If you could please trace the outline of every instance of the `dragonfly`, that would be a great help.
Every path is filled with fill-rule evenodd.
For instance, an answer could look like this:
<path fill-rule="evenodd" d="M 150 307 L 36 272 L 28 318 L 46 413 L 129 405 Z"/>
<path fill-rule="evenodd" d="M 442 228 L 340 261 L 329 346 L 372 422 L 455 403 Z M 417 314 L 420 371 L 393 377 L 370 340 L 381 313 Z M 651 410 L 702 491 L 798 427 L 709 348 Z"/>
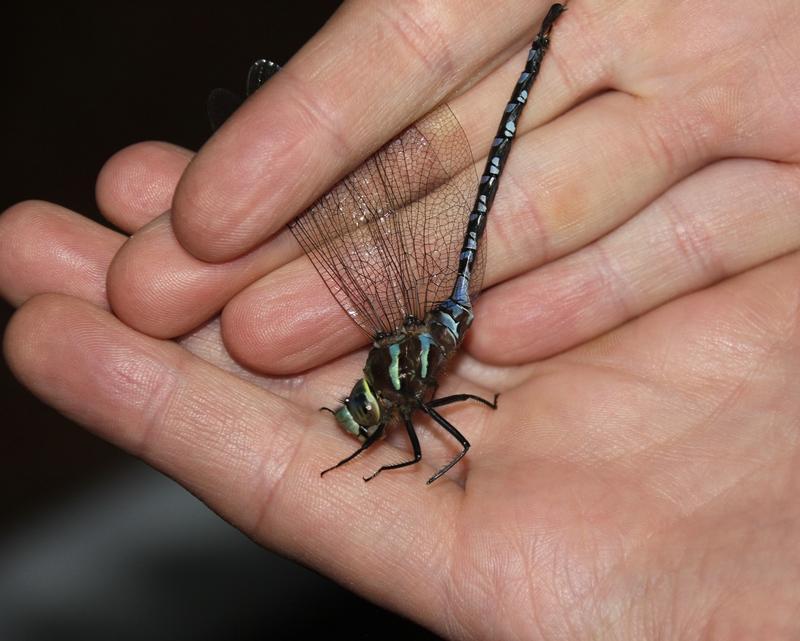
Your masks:
<path fill-rule="evenodd" d="M 480 181 L 476 177 L 472 155 L 465 133 L 447 104 L 439 107 L 392 139 L 289 224 L 290 230 L 339 304 L 372 341 L 362 376 L 336 409 L 325 408 L 345 432 L 361 441 L 357 450 L 320 474 L 327 473 L 353 460 L 383 437 L 392 425 L 404 424 L 412 449 L 413 458 L 381 467 L 363 480 L 370 481 L 382 472 L 416 465 L 423 458 L 412 416 L 422 411 L 459 443 L 461 450 L 426 481 L 429 485 L 443 476 L 465 456 L 471 445 L 465 436 L 437 410 L 443 406 L 474 400 L 496 410 L 498 394 L 491 401 L 467 392 L 435 398 L 439 380 L 449 360 L 457 351 L 474 319 L 473 304 L 480 291 L 486 258 L 483 248 L 486 224 L 516 132 L 518 121 L 549 46 L 551 29 L 566 6 L 552 4 L 529 50 L 527 61 L 504 110 Z M 244 99 L 222 88 L 210 94 L 207 107 L 213 129 L 219 127 Z M 280 70 L 275 63 L 262 59 L 253 64 L 247 76 L 246 97 L 252 94 Z"/>

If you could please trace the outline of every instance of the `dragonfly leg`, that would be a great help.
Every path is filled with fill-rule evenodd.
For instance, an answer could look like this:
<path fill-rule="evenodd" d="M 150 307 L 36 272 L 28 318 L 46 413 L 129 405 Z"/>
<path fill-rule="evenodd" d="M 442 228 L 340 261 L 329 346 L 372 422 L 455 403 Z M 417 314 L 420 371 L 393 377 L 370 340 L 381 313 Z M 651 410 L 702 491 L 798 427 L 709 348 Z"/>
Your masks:
<path fill-rule="evenodd" d="M 426 483 L 431 484 L 451 469 L 454 465 L 460 461 L 470 448 L 470 444 L 466 438 L 450 423 L 428 404 L 421 406 L 423 410 L 459 442 L 462 446 L 462 451 L 449 462 L 437 471 Z M 464 396 L 475 398 L 469 395 Z M 485 402 L 485 399 L 478 399 Z"/>
<path fill-rule="evenodd" d="M 497 400 L 500 393 L 496 393 L 492 402 L 476 395 L 470 394 L 457 394 L 433 400 L 427 403 L 427 407 L 438 407 L 468 400 L 476 400 L 494 409 L 497 409 Z"/>
<path fill-rule="evenodd" d="M 351 454 L 333 466 L 324 470 L 319 475 L 323 476 L 327 473 L 347 463 L 352 460 L 373 444 L 383 434 L 383 425 L 377 429 L 364 441 L 360 447 Z"/>
<path fill-rule="evenodd" d="M 413 451 L 413 459 L 396 464 L 386 465 L 382 466 L 374 473 L 368 477 L 364 477 L 365 482 L 369 481 L 376 477 L 379 473 L 385 470 L 397 469 L 418 463 L 422 457 L 420 445 L 415 429 L 409 417 L 404 417 L 405 425 Z"/>

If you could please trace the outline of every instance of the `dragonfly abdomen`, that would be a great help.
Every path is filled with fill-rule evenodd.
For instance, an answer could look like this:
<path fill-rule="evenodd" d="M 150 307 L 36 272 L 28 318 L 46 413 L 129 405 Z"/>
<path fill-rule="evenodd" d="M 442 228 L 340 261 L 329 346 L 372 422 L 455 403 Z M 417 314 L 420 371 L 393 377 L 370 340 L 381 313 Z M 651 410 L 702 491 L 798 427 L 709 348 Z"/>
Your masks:
<path fill-rule="evenodd" d="M 507 159 L 516 133 L 517 123 L 528 97 L 531 86 L 539 71 L 540 66 L 549 43 L 549 34 L 554 22 L 565 9 L 563 5 L 555 4 L 550 9 L 535 40 L 530 48 L 526 64 L 515 86 L 505 110 L 491 147 L 484 171 L 479 183 L 477 196 L 468 220 L 466 231 L 459 258 L 458 275 L 451 294 L 451 299 L 459 303 L 468 304 L 470 300 L 470 281 L 478 250 L 479 244 L 484 232 L 487 218 L 497 191 L 501 174 Z"/>

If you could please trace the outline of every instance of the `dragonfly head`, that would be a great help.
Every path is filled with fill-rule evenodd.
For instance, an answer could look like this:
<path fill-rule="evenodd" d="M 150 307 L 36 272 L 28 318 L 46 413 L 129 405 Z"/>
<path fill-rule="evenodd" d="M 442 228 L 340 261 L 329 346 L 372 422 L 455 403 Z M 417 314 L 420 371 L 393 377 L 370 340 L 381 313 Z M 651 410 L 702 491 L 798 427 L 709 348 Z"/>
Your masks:
<path fill-rule="evenodd" d="M 344 400 L 343 404 L 334 414 L 339 425 L 347 432 L 363 441 L 371 435 L 381 426 L 381 409 L 378 400 L 372 391 L 367 381 L 362 377 L 354 386 L 349 396 Z"/>

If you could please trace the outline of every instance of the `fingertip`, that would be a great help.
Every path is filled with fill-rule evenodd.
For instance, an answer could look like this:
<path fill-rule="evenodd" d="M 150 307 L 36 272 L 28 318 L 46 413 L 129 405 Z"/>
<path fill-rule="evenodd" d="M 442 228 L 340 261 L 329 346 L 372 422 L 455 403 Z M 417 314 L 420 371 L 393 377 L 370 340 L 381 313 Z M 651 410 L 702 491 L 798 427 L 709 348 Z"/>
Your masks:
<path fill-rule="evenodd" d="M 23 302 L 24 294 L 16 274 L 18 266 L 26 253 L 26 243 L 20 240 L 27 232 L 26 226 L 30 225 L 36 218 L 40 209 L 46 204 L 42 201 L 30 200 L 14 204 L 0 214 L 0 294 L 11 304 L 16 306 Z"/>
<path fill-rule="evenodd" d="M 177 184 L 171 205 L 171 216 L 174 235 L 181 246 L 194 257 L 204 262 L 215 263 L 224 262 L 235 258 L 238 252 L 232 250 L 223 218 L 227 218 L 224 212 L 229 211 L 232 207 L 231 203 L 224 204 L 216 197 L 217 191 L 214 186 L 215 177 L 208 176 L 204 164 L 204 157 L 199 157 L 191 163 Z M 220 212 L 217 216 L 212 212 Z"/>
<path fill-rule="evenodd" d="M 168 217 L 164 216 L 156 219 L 128 239 L 114 257 L 109 267 L 107 277 L 107 294 L 109 304 L 115 315 L 132 328 L 155 338 L 172 338 L 181 332 L 175 330 L 169 309 L 159 304 L 163 297 L 163 280 L 180 279 L 180 274 L 171 275 L 165 267 L 164 256 L 169 255 L 164 246 L 164 228 L 169 226 Z"/>
<path fill-rule="evenodd" d="M 294 257 L 297 249 L 286 234 L 277 235 L 272 241 L 234 261 L 216 264 L 201 261 L 184 250 L 175 237 L 170 215 L 164 214 L 134 234 L 116 255 L 108 271 L 108 298 L 114 312 L 130 326 L 141 332 L 157 338 L 174 338 L 191 331 L 217 314 L 231 298 L 258 278 Z"/>
<path fill-rule="evenodd" d="M 221 320 L 221 335 L 227 350 L 237 362 L 256 371 L 277 375 L 290 375 L 305 371 L 353 351 L 364 344 L 364 336 L 341 310 L 308 263 L 296 261 L 276 271 L 236 295 L 224 308 Z"/>
<path fill-rule="evenodd" d="M 259 212 L 264 206 L 264 201 L 253 194 L 272 180 L 267 169 L 255 165 L 270 163 L 247 158 L 248 151 L 230 149 L 227 140 L 219 145 L 208 147 L 192 161 L 178 183 L 172 202 L 172 221 L 175 237 L 184 249 L 194 257 L 204 262 L 221 263 L 236 259 L 268 236 L 271 230 L 266 219 L 258 227 L 248 228 L 243 223 L 254 216 L 263 217 Z"/>
<path fill-rule="evenodd" d="M 120 235 L 62 207 L 43 201 L 31 200 L 19 203 L 6 210 L 0 217 L 0 294 L 13 305 L 19 305 L 32 296 L 46 292 L 56 292 L 77 296 L 100 306 L 106 306 L 105 273 L 112 256 L 123 240 Z"/>
<path fill-rule="evenodd" d="M 148 223 L 154 218 L 170 208 L 174 192 L 180 178 L 193 156 L 189 150 L 168 143 L 157 141 L 149 141 L 132 145 L 121 150 L 108 159 L 99 173 L 96 184 L 96 197 L 99 208 L 105 218 L 122 229 L 131 233 Z"/>
<path fill-rule="evenodd" d="M 30 339 L 31 334 L 30 329 L 31 322 L 34 317 L 31 313 L 31 305 L 35 309 L 40 295 L 31 299 L 15 311 L 6 326 L 3 338 L 3 353 L 6 362 L 17 379 L 23 380 L 24 364 L 32 352 L 31 347 L 33 343 Z"/>
<path fill-rule="evenodd" d="M 12 316 L 7 326 L 3 339 L 3 350 L 6 361 L 17 379 L 34 391 L 41 383 L 46 381 L 54 375 L 50 366 L 53 337 L 59 335 L 64 322 L 64 318 L 75 305 L 78 299 L 62 294 L 47 293 L 35 295 L 22 304 Z"/>
<path fill-rule="evenodd" d="M 270 358 L 266 350 L 258 348 L 264 344 L 264 334 L 272 336 L 273 316 L 268 310 L 274 307 L 272 297 L 267 294 L 258 294 L 261 288 L 256 286 L 247 289 L 235 296 L 222 310 L 220 321 L 220 335 L 227 351 L 237 363 L 252 370 L 274 374 L 284 373 L 278 358 Z M 275 341 L 267 339 L 268 343 L 274 347 L 281 344 L 279 340 Z"/>
<path fill-rule="evenodd" d="M 206 144 L 188 166 L 177 187 L 172 203 L 172 218 L 175 236 L 187 251 L 200 260 L 217 263 L 231 261 L 258 245 L 272 235 L 309 202 L 336 174 L 326 178 L 325 172 L 335 172 L 336 160 L 320 155 L 319 150 L 330 144 L 310 108 L 301 108 L 307 86 L 297 87 L 283 71 L 241 107 L 236 113 Z"/>

